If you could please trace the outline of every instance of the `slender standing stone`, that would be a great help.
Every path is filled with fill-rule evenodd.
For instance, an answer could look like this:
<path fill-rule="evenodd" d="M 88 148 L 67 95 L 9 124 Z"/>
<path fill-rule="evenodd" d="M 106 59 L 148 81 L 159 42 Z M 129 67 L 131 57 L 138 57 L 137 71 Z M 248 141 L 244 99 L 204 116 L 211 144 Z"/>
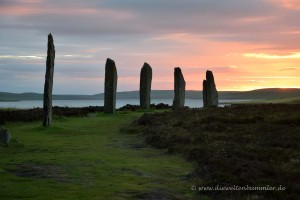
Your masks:
<path fill-rule="evenodd" d="M 118 76 L 117 75 L 117 71 L 116 66 L 114 61 L 108 58 L 106 62 L 105 71 L 105 79 L 104 98 L 104 112 L 107 113 L 115 113 L 116 103 L 116 96 L 117 84 L 117 80 Z"/>
<path fill-rule="evenodd" d="M 218 94 L 215 83 L 213 74 L 211 71 L 207 70 L 206 73 L 206 80 L 203 81 L 203 106 L 205 107 L 218 106 Z"/>
<path fill-rule="evenodd" d="M 47 51 L 46 70 L 45 78 L 44 91 L 43 111 L 43 126 L 46 127 L 50 126 L 52 122 L 52 101 L 53 81 L 54 69 L 55 51 L 55 47 L 53 42 L 53 38 L 51 34 L 51 32 L 48 36 L 48 47 Z"/>
<path fill-rule="evenodd" d="M 173 103 L 173 109 L 176 109 L 183 108 L 185 103 L 185 81 L 180 68 L 178 67 L 174 69 L 174 94 L 175 92 Z"/>
<path fill-rule="evenodd" d="M 142 109 L 149 109 L 150 107 L 150 94 L 151 90 L 152 74 L 152 70 L 151 66 L 147 63 L 144 63 L 144 64 L 141 70 L 140 77 L 140 105 Z"/>

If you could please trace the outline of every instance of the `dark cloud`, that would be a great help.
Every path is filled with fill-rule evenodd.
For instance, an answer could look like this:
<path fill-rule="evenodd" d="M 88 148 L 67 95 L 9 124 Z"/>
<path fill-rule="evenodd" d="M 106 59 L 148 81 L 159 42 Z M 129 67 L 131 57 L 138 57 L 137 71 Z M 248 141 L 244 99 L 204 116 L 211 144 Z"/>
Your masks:
<path fill-rule="evenodd" d="M 189 0 L 185 1 L 177 0 L 169 0 L 161 1 L 157 0 L 149 1 L 132 0 L 126 1 L 121 0 L 109 1 L 90 1 L 86 2 L 77 0 L 78 1 L 44 1 L 39 4 L 34 4 L 34 9 L 26 15 L 17 15 L 12 19 L 0 21 L 0 27 L 5 29 L 14 31 L 21 30 L 34 30 L 44 35 L 51 32 L 57 35 L 62 35 L 70 37 L 89 37 L 93 38 L 114 37 L 124 39 L 124 38 L 141 36 L 145 37 L 149 37 L 157 35 L 175 33 L 190 33 L 203 36 L 211 40 L 234 41 L 265 43 L 273 42 L 280 43 L 279 37 L 284 38 L 278 32 L 288 27 L 294 29 L 299 28 L 298 20 L 300 13 L 297 11 L 292 11 L 286 12 L 275 4 L 268 0 L 227 0 L 226 3 L 222 0 Z M 12 5 L 16 6 L 26 4 L 21 1 L 12 1 Z M 40 8 L 44 12 L 36 12 Z"/>
<path fill-rule="evenodd" d="M 78 35 L 126 35 L 131 34 L 135 35 L 144 34 L 157 34 L 175 32 L 184 32 L 201 34 L 214 33 L 234 33 L 246 29 L 256 28 L 261 23 L 248 23 L 242 20 L 254 17 L 263 17 L 272 15 L 272 5 L 267 3 L 269 1 L 257 0 L 241 0 L 237 2 L 236 0 L 227 0 L 225 4 L 223 0 L 210 1 L 208 0 L 189 0 L 185 1 L 173 0 L 160 1 L 156 0 L 152 1 L 142 1 L 136 0 L 124 1 L 119 0 L 115 1 L 90 1 L 86 4 L 78 1 L 74 3 L 69 1 L 57 2 L 46 2 L 42 4 L 37 8 L 46 10 L 43 12 L 36 12 L 32 11 L 32 14 L 23 15 L 15 17 L 15 23 L 2 25 L 7 28 L 34 29 L 44 32 L 50 30 L 59 34 Z M 48 13 L 45 8 L 49 9 Z"/>

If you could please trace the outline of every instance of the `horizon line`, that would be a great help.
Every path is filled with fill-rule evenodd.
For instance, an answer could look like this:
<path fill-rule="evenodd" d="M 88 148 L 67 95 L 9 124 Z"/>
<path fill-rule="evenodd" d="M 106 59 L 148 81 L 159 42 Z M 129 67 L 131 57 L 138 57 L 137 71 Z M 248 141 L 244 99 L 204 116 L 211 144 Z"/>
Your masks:
<path fill-rule="evenodd" d="M 220 90 L 217 92 L 247 92 L 259 90 L 276 89 L 287 90 L 292 89 L 296 89 L 300 90 L 300 87 L 275 87 L 273 88 L 260 88 L 248 90 Z M 101 93 L 87 94 L 79 94 L 61 93 L 53 93 L 53 95 L 95 95 L 104 94 L 104 92 L 99 92 Z M 43 92 L 39 93 L 40 92 L 12 92 L 0 91 L 1 92 L 6 93 L 21 94 L 30 93 L 39 94 L 43 94 Z M 130 92 L 139 92 L 139 90 L 131 90 L 127 91 L 117 91 L 117 93 Z M 165 90 L 158 90 L 154 89 L 150 91 L 173 91 L 173 89 Z M 187 91 L 201 92 L 204 90 L 184 90 Z"/>

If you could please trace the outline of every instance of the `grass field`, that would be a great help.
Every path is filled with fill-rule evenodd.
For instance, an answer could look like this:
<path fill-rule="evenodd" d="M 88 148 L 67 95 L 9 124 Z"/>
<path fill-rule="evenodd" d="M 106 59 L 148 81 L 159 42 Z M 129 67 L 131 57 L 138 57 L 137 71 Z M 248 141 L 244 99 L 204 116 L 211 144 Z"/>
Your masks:
<path fill-rule="evenodd" d="M 12 135 L 12 141 L 8 147 L 0 146 L 0 199 L 145 199 L 200 199 L 204 200 L 217 199 L 300 199 L 300 153 L 300 104 L 263 104 L 261 105 L 236 105 L 216 108 L 202 109 L 183 109 L 175 112 L 159 110 L 154 112 L 138 110 L 134 112 L 130 111 L 120 111 L 116 114 L 91 113 L 84 117 L 70 117 L 56 116 L 52 128 L 42 128 L 41 121 L 29 122 L 6 122 L 5 126 Z M 265 190 L 243 191 L 205 190 L 200 191 L 199 187 L 212 188 L 217 186 L 230 188 L 234 186 L 243 187 L 283 187 L 284 190 Z"/>
<path fill-rule="evenodd" d="M 6 127 L 13 136 L 9 147 L 0 146 L 0 199 L 34 199 L 38 200 L 45 199 L 113 199 L 194 199 L 196 194 L 191 191 L 191 186 L 187 179 L 188 174 L 192 172 L 192 164 L 186 162 L 179 156 L 167 155 L 164 150 L 157 150 L 145 145 L 142 135 L 134 129 L 126 128 L 133 120 L 141 116 L 143 112 L 120 112 L 114 115 L 98 114 L 92 114 L 87 117 L 59 117 L 55 118 L 53 126 L 49 128 L 43 128 L 40 121 L 24 123 L 7 123 Z"/>

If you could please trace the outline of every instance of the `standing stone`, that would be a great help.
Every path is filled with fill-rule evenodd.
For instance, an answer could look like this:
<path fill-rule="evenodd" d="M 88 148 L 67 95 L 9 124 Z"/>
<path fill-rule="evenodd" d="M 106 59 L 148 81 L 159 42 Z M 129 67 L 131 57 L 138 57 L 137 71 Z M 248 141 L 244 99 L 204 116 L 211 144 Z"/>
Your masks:
<path fill-rule="evenodd" d="M 186 84 L 180 68 L 178 67 L 174 69 L 174 94 L 175 92 L 173 103 L 173 109 L 175 110 L 181 108 L 183 108 L 185 103 L 185 86 Z"/>
<path fill-rule="evenodd" d="M 116 103 L 116 96 L 117 84 L 117 80 L 118 76 L 117 75 L 117 71 L 116 66 L 114 61 L 108 58 L 106 62 L 105 71 L 105 79 L 104 98 L 104 112 L 107 113 L 115 113 Z"/>
<path fill-rule="evenodd" d="M 203 107 L 208 107 L 207 96 L 207 80 L 203 80 L 203 92 L 202 90 L 203 94 Z"/>
<path fill-rule="evenodd" d="M 53 42 L 53 38 L 51 34 L 51 32 L 48 36 L 48 48 L 47 52 L 46 71 L 45 77 L 44 92 L 43 111 L 43 126 L 46 127 L 50 126 L 52 122 L 52 101 L 53 81 L 54 69 L 55 51 L 55 47 Z"/>
<path fill-rule="evenodd" d="M 152 70 L 151 66 L 147 63 L 144 63 L 144 64 L 141 70 L 140 77 L 140 105 L 142 109 L 149 109 L 150 107 L 150 100 L 151 85 L 152 79 Z"/>
<path fill-rule="evenodd" d="M 215 83 L 214 78 L 212 71 L 207 70 L 206 73 L 206 80 L 203 81 L 203 103 L 204 107 L 218 106 L 218 92 L 217 92 Z"/>
<path fill-rule="evenodd" d="M 8 130 L 2 127 L 0 127 L 0 137 L 1 143 L 5 144 L 3 145 L 8 145 L 10 141 L 11 137 L 10 133 L 7 131 Z"/>

